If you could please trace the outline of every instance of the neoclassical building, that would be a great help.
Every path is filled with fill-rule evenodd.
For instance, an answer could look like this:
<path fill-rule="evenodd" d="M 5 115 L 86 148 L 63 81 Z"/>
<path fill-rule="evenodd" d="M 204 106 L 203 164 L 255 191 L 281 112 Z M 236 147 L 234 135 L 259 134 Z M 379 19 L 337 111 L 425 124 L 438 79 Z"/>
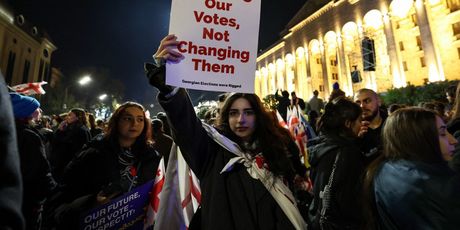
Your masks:
<path fill-rule="evenodd" d="M 321 97 L 327 99 L 332 89 L 332 84 L 338 82 L 347 95 L 352 95 L 357 89 L 365 87 L 381 92 L 394 88 L 402 87 L 408 84 L 421 85 L 425 83 L 445 80 L 460 79 L 460 0 L 340 0 L 336 1 L 316 0 L 309 0 L 287 25 L 281 39 L 258 56 L 255 80 L 255 93 L 263 97 L 280 89 L 296 92 L 298 96 L 308 99 L 314 90 L 318 90 Z"/>
<path fill-rule="evenodd" d="M 47 34 L 42 30 L 29 21 L 22 15 L 15 15 L 13 10 L 4 1 L 0 1 L 0 69 L 5 78 L 6 83 L 10 85 L 16 85 L 22 83 L 44 81 L 50 82 L 51 78 L 52 70 L 50 66 L 52 53 L 57 49 Z"/>

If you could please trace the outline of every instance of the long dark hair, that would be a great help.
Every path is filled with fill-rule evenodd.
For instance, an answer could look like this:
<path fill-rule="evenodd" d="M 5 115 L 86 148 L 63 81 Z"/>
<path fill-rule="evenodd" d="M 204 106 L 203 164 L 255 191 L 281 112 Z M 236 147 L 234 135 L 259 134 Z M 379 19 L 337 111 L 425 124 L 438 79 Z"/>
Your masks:
<path fill-rule="evenodd" d="M 88 113 L 88 119 L 89 127 L 91 130 L 96 128 L 96 122 L 94 114 L 90 113 Z"/>
<path fill-rule="evenodd" d="M 444 162 L 441 152 L 439 141 L 439 134 L 436 123 L 436 113 L 432 111 L 421 108 L 413 107 L 403 108 L 396 111 L 387 119 L 382 133 L 383 151 L 383 155 L 379 156 L 375 161 L 370 164 L 365 175 L 364 184 L 364 195 L 367 202 L 365 202 L 367 211 L 368 229 L 375 228 L 375 222 L 378 215 L 376 211 L 373 184 L 374 177 L 381 166 L 386 161 L 390 161 L 403 159 L 411 161 L 418 161 L 432 164 L 435 163 Z"/>
<path fill-rule="evenodd" d="M 339 97 L 326 104 L 324 113 L 319 120 L 317 129 L 321 132 L 325 134 L 332 134 L 348 136 L 353 136 L 352 130 L 346 126 L 346 121 L 352 122 L 356 121 L 361 115 L 362 111 L 360 107 L 355 103 L 351 101 L 344 97 Z"/>
<path fill-rule="evenodd" d="M 69 111 L 75 114 L 78 120 L 76 123 L 79 123 L 89 128 L 89 124 L 88 122 L 87 115 L 84 109 L 80 108 L 73 108 Z"/>
<path fill-rule="evenodd" d="M 141 104 L 134 102 L 128 101 L 123 104 L 118 108 L 115 111 L 109 120 L 107 128 L 105 132 L 105 138 L 112 141 L 118 142 L 119 131 L 118 130 L 118 124 L 121 117 L 124 113 L 127 108 L 134 107 L 141 109 L 143 112 L 144 123 L 144 127 L 140 136 L 136 140 L 134 144 L 134 148 L 144 150 L 151 147 L 153 143 L 152 136 L 150 120 L 145 114 L 145 109 Z"/>
<path fill-rule="evenodd" d="M 271 172 L 276 176 L 285 176 L 289 178 L 293 176 L 293 169 L 288 159 L 286 135 L 282 134 L 275 125 L 275 121 L 270 113 L 264 108 L 262 103 L 258 96 L 253 94 L 234 93 L 229 95 L 228 95 L 221 110 L 220 116 L 218 122 L 218 128 L 229 138 L 237 143 L 242 147 L 242 140 L 231 131 L 229 124 L 229 110 L 235 101 L 240 98 L 246 99 L 249 103 L 254 111 L 256 119 L 255 126 L 255 131 L 253 134 L 253 138 L 259 142 L 259 146 Z"/>

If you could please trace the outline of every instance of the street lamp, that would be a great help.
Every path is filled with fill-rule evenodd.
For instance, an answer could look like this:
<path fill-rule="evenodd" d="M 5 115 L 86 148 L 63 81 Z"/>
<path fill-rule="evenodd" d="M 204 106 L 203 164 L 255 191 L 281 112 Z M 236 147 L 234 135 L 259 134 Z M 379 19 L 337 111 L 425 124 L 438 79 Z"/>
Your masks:
<path fill-rule="evenodd" d="M 92 81 L 92 78 L 88 75 L 86 75 L 82 77 L 78 80 L 78 84 L 81 86 L 84 86 L 88 84 L 88 83 Z M 64 100 L 63 109 L 67 109 L 68 98 L 68 94 L 69 88 L 73 87 L 75 85 L 71 84 L 65 87 L 64 97 Z"/>
<path fill-rule="evenodd" d="M 78 81 L 81 86 L 82 84 L 82 86 L 87 84 L 92 81 L 92 79 L 89 75 L 85 75 L 87 76 L 84 76 Z"/>
<path fill-rule="evenodd" d="M 106 97 L 107 99 L 107 94 L 102 94 L 98 97 L 100 101 L 103 101 Z"/>

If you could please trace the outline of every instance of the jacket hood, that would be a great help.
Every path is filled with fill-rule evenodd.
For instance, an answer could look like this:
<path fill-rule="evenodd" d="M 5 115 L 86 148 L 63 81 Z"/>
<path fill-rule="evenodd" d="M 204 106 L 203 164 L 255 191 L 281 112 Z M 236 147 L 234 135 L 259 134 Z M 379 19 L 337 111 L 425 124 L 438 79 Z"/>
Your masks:
<path fill-rule="evenodd" d="M 319 162 L 322 157 L 330 152 L 335 149 L 350 145 L 356 145 L 356 138 L 346 137 L 335 135 L 325 135 L 323 134 L 313 139 L 309 140 L 308 145 L 309 162 L 312 167 L 316 166 Z"/>

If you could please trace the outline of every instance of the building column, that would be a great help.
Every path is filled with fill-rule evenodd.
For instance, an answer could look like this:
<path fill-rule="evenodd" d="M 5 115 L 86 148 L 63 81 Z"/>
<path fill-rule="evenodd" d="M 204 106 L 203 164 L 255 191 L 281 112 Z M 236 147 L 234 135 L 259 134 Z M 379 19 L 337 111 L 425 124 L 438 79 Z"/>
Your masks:
<path fill-rule="evenodd" d="M 269 94 L 271 93 L 268 91 L 269 87 L 268 86 L 269 82 L 268 75 L 268 68 L 269 67 L 265 66 L 265 71 L 262 71 L 263 90 L 263 95 L 264 97 Z"/>
<path fill-rule="evenodd" d="M 320 44 L 321 60 L 322 63 L 321 63 L 323 79 L 324 95 L 328 98 L 331 92 L 330 91 L 328 77 L 327 61 L 325 52 L 325 48 L 323 43 L 322 40 Z"/>
<path fill-rule="evenodd" d="M 255 94 L 260 96 L 260 98 L 264 98 L 263 97 L 261 90 L 260 83 L 261 85 L 260 72 L 259 70 L 256 70 L 255 74 L 254 85 L 254 92 Z"/>
<path fill-rule="evenodd" d="M 347 95 L 353 95 L 352 81 L 351 80 L 350 69 L 346 59 L 345 52 L 345 48 L 340 33 L 337 33 L 337 45 L 338 63 L 338 67 L 340 71 L 340 75 L 339 78 L 342 86 Z"/>
<path fill-rule="evenodd" d="M 442 67 L 442 63 L 439 55 L 434 44 L 433 38 L 427 13 L 426 6 L 424 0 L 415 0 L 415 8 L 418 25 L 420 31 L 420 35 L 422 46 L 424 52 L 424 56 L 425 62 L 427 66 L 429 75 L 428 78 L 430 82 L 439 81 L 445 80 L 444 72 Z M 430 4 L 427 1 L 426 4 Z"/>
<path fill-rule="evenodd" d="M 311 53 L 309 49 L 305 48 L 305 53 L 306 71 L 306 77 L 305 82 L 307 86 L 307 93 L 306 98 L 310 98 L 313 92 L 313 86 L 311 81 L 312 77 L 311 70 L 311 55 L 310 55 Z"/>
<path fill-rule="evenodd" d="M 393 79 L 393 87 L 398 88 L 406 86 L 406 79 L 405 74 L 396 42 L 394 34 L 394 30 L 392 22 L 389 14 L 385 12 L 383 15 L 384 31 L 387 44 L 387 51 L 389 55 L 390 61 L 390 66 Z"/>

